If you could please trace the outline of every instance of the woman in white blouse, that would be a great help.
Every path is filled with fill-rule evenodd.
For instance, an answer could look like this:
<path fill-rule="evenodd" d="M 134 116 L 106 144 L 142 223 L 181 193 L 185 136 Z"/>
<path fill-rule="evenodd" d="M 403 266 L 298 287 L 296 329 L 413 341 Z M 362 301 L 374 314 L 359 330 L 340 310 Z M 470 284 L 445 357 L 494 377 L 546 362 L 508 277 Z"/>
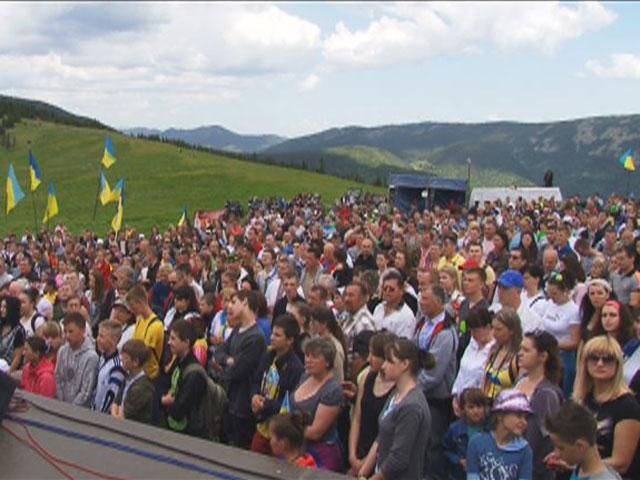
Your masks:
<path fill-rule="evenodd" d="M 491 322 L 491 315 L 487 308 L 473 308 L 470 312 L 467 321 L 467 327 L 470 331 L 471 337 L 470 341 L 461 359 L 459 371 L 452 388 L 453 408 L 457 416 L 460 414 L 458 402 L 458 397 L 466 388 L 482 388 L 485 374 L 485 366 L 489 353 L 494 342 L 492 335 Z"/>

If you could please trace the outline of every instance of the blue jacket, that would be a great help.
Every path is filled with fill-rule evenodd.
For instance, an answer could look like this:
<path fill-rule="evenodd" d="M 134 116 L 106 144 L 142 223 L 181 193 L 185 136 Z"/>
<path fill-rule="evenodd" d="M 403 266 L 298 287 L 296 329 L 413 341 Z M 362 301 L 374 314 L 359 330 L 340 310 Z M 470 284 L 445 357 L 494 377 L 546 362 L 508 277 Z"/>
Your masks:
<path fill-rule="evenodd" d="M 466 472 L 460 464 L 460 460 L 466 459 L 469 440 L 468 432 L 469 426 L 464 419 L 459 419 L 450 425 L 442 440 L 443 450 L 448 463 L 448 473 L 450 478 L 462 480 L 466 479 Z M 482 433 L 482 427 L 479 427 L 477 433 Z"/>
<path fill-rule="evenodd" d="M 469 440 L 467 431 L 468 427 L 464 419 L 459 419 L 451 424 L 445 434 L 442 441 L 443 451 L 448 463 L 448 472 L 451 478 L 458 480 L 462 480 L 466 478 L 466 474 L 459 461 L 466 458 L 467 448 Z"/>

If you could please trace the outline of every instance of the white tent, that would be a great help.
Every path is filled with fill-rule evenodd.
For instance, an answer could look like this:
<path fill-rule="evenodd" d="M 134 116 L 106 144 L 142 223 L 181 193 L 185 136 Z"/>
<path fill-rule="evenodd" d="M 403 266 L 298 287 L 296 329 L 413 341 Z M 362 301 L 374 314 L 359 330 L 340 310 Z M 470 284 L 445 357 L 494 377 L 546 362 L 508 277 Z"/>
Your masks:
<path fill-rule="evenodd" d="M 474 188 L 471 193 L 469 201 L 470 206 L 475 204 L 475 202 L 494 201 L 498 199 L 506 202 L 507 198 L 511 201 L 515 201 L 520 197 L 526 200 L 536 200 L 540 198 L 549 199 L 553 198 L 557 201 L 562 201 L 562 195 L 559 187 L 509 187 L 505 188 L 501 187 L 499 188 Z"/>

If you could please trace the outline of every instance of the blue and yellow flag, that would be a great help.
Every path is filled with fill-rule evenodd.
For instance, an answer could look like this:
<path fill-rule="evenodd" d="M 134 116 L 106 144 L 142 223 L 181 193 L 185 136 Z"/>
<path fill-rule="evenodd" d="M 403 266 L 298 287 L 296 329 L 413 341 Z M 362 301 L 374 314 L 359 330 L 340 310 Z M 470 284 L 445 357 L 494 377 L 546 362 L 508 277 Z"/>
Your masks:
<path fill-rule="evenodd" d="M 111 196 L 109 201 L 116 202 L 118 202 L 122 194 L 122 192 L 124 188 L 124 179 L 121 179 L 116 183 L 111 191 Z"/>
<path fill-rule="evenodd" d="M 43 219 L 43 223 L 47 223 L 52 217 L 56 216 L 59 212 L 57 200 L 53 182 L 49 182 L 48 195 L 47 205 Z"/>
<path fill-rule="evenodd" d="M 41 182 L 41 171 L 39 166 L 34 156 L 30 150 L 29 152 L 29 166 L 30 178 L 31 182 L 30 189 L 32 192 L 37 189 Z"/>
<path fill-rule="evenodd" d="M 118 198 L 118 203 L 116 213 L 112 220 L 111 225 L 112 228 L 115 232 L 117 237 L 120 228 L 121 230 L 123 219 L 123 214 L 124 196 L 125 198 L 124 189 L 124 179 L 121 179 L 118 183 L 120 184 L 120 188 Z"/>
<path fill-rule="evenodd" d="M 279 414 L 287 414 L 291 412 L 291 409 L 289 397 L 289 391 L 287 391 L 284 396 L 283 399 L 280 410 L 279 409 Z"/>
<path fill-rule="evenodd" d="M 116 155 L 114 147 L 110 137 L 108 135 L 106 138 L 105 147 L 102 160 L 102 164 L 107 169 L 111 167 L 116 161 Z"/>
<path fill-rule="evenodd" d="M 103 172 L 101 170 L 100 175 L 100 190 L 99 197 L 101 202 L 103 206 L 112 201 L 112 192 L 109 185 L 107 180 Z"/>
<path fill-rule="evenodd" d="M 182 227 L 184 225 L 188 225 L 188 220 L 187 207 L 183 208 L 182 214 L 178 222 L 178 227 Z"/>
<path fill-rule="evenodd" d="M 633 150 L 629 149 L 620 157 L 619 162 L 627 171 L 635 171 L 635 167 L 633 155 Z"/>
<path fill-rule="evenodd" d="M 17 205 L 25 196 L 17 180 L 14 169 L 13 165 L 9 163 L 9 169 L 7 178 L 6 183 L 6 201 L 7 199 L 6 211 L 7 215 L 12 209 L 14 209 Z"/>

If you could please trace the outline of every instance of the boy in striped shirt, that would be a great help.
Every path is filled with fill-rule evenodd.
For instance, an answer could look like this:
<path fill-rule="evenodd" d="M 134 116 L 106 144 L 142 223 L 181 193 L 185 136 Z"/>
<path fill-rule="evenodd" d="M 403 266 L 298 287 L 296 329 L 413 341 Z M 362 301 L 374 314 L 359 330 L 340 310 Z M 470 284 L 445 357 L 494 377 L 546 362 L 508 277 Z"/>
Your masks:
<path fill-rule="evenodd" d="M 121 336 L 122 330 L 122 326 L 117 322 L 113 320 L 106 320 L 99 325 L 98 336 L 96 342 L 97 348 L 100 353 L 98 364 L 98 369 L 97 382 L 94 400 L 91 409 L 105 413 L 110 413 L 112 403 L 123 385 L 126 374 L 121 364 L 120 357 L 117 350 L 117 346 Z"/>

